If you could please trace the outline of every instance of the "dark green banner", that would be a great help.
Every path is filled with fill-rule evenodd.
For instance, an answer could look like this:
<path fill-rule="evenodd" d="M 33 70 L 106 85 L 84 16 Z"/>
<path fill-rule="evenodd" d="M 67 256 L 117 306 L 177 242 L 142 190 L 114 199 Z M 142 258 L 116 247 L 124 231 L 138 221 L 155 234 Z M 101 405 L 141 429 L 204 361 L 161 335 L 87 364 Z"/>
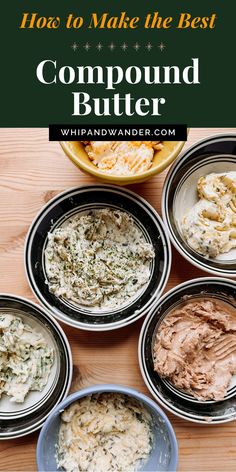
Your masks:
<path fill-rule="evenodd" d="M 187 123 L 189 127 L 222 127 L 235 126 L 235 110 L 234 39 L 236 5 L 232 2 L 212 1 L 206 0 L 197 2 L 181 1 L 149 1 L 145 2 L 123 1 L 45 1 L 22 1 L 6 2 L 1 5 L 2 62 L 1 73 L 1 127 L 33 127 L 59 123 L 70 124 L 98 124 L 102 123 L 125 124 Z"/>

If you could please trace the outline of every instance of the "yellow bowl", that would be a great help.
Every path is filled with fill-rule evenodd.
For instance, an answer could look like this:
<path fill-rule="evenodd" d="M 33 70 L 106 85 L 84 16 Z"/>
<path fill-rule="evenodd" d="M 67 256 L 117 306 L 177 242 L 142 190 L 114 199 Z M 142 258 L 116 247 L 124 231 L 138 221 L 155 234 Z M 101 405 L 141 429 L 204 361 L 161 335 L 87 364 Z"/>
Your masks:
<path fill-rule="evenodd" d="M 96 177 L 99 181 L 121 185 L 125 185 L 143 182 L 155 175 L 160 173 L 174 161 L 180 152 L 185 142 L 183 141 L 163 141 L 164 146 L 162 150 L 155 152 L 152 165 L 148 170 L 134 175 L 122 176 L 111 174 L 106 174 L 93 164 L 85 150 L 85 146 L 79 141 L 62 141 L 60 144 L 66 154 L 76 166 L 80 168 L 83 171 Z"/>

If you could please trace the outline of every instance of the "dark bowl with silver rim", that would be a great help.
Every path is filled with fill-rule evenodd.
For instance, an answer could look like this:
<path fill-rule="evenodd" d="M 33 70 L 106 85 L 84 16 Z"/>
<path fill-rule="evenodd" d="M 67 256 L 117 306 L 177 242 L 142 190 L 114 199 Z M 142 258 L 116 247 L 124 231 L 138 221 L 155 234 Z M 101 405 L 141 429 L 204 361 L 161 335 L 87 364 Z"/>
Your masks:
<path fill-rule="evenodd" d="M 19 318 L 38 333 L 42 334 L 48 346 L 53 349 L 53 362 L 47 383 L 41 391 L 29 391 L 22 403 L 11 402 L 9 396 L 3 394 L 0 399 L 0 439 L 10 439 L 20 437 L 31 433 L 41 427 L 53 408 L 67 396 L 71 384 L 72 376 L 72 359 L 71 350 L 67 338 L 59 324 L 40 306 L 24 298 L 9 294 L 0 294 L 0 314 L 10 314 Z"/>
<path fill-rule="evenodd" d="M 198 400 L 184 391 L 178 389 L 168 381 L 160 376 L 154 369 L 153 350 L 154 342 L 157 330 L 160 324 L 168 314 L 186 300 L 190 301 L 205 298 L 213 299 L 228 304 L 229 308 L 235 310 L 236 317 L 236 286 L 235 282 L 229 279 L 214 277 L 202 277 L 204 278 L 195 279 L 181 284 L 172 289 L 159 299 L 145 320 L 140 334 L 139 343 L 139 363 L 141 372 L 146 385 L 153 396 L 160 404 L 172 413 L 186 420 L 197 423 L 208 424 L 218 424 L 228 422 L 236 419 L 236 375 L 233 376 L 224 399 L 220 401 L 202 401 Z"/>
<path fill-rule="evenodd" d="M 230 134 L 211 136 L 210 137 L 198 142 L 182 153 L 169 170 L 164 184 L 162 196 L 162 215 L 170 236 L 171 241 L 180 254 L 191 263 L 200 269 L 215 275 L 232 278 L 236 277 L 236 249 L 232 249 L 228 252 L 212 257 L 202 255 L 194 250 L 187 242 L 183 235 L 182 224 L 183 219 L 187 211 L 193 207 L 198 200 L 197 189 L 197 183 L 199 178 L 214 173 L 219 174 L 231 172 L 236 172 L 236 135 Z"/>
<path fill-rule="evenodd" d="M 113 186 L 105 185 L 90 185 L 65 191 L 54 198 L 42 209 L 33 222 L 29 230 L 25 246 L 25 264 L 26 274 L 31 288 L 38 299 L 49 312 L 63 322 L 78 328 L 97 331 L 102 330 L 110 330 L 128 325 L 147 313 L 156 299 L 160 297 L 168 279 L 171 263 L 171 249 L 168 236 L 162 221 L 158 214 L 150 204 L 133 192 Z M 98 209 L 106 209 L 117 210 L 127 213 L 141 232 L 145 241 L 152 244 L 154 251 L 154 257 L 150 264 L 150 276 L 148 282 L 136 298 L 129 299 L 126 304 L 106 310 L 94 309 L 74 303 L 52 293 L 49 288 L 45 266 L 45 249 L 48 243 L 48 234 L 56 228 L 60 228 L 68 220 L 72 217 L 85 214 Z"/>

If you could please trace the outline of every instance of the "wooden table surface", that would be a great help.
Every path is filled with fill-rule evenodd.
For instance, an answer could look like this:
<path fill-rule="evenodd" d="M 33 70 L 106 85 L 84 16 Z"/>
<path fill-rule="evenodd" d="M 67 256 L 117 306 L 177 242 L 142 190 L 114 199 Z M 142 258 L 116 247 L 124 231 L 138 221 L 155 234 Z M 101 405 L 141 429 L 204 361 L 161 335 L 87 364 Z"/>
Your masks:
<path fill-rule="evenodd" d="M 48 129 L 0 129 L 0 292 L 10 292 L 36 301 L 27 283 L 24 270 L 23 255 L 24 240 L 31 221 L 44 204 L 61 191 L 71 187 L 96 182 L 93 178 L 82 173 L 68 160 L 57 142 L 48 142 Z M 142 319 L 126 328 L 104 333 L 85 332 L 63 325 L 72 348 L 74 371 L 71 392 L 95 384 L 112 382 L 133 387 L 149 395 L 139 371 L 137 352 L 138 338 Z M 236 471 L 236 422 L 215 426 L 196 425 L 167 413 L 175 430 L 179 446 L 179 471 L 198 472 Z M 19 439 L 0 442 L 0 471 L 36 471 L 35 452 L 38 432 Z M 173 261 L 171 273 L 166 290 L 185 280 L 206 275 L 189 264 L 177 253 L 173 250 Z M 160 212 L 161 193 L 164 173 L 145 183 L 132 186 L 132 189 L 144 197 Z M 198 129 L 190 130 L 187 146 L 209 135 L 228 131 L 236 133 L 236 129 Z"/>

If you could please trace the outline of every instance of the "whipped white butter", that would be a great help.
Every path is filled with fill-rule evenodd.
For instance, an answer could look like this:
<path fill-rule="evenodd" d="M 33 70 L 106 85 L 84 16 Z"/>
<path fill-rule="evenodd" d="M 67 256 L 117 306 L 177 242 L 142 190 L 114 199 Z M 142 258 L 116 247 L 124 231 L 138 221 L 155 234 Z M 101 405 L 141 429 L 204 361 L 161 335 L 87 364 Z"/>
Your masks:
<path fill-rule="evenodd" d="M 199 200 L 187 213 L 184 217 L 181 225 L 183 236 L 191 248 L 195 251 L 207 257 L 214 258 L 220 254 L 226 253 L 236 247 L 236 172 L 230 172 L 226 173 L 218 174 L 213 173 L 199 179 L 197 186 Z"/>
<path fill-rule="evenodd" d="M 57 454 L 58 467 L 62 468 L 68 472 L 135 472 L 143 461 L 147 459 L 152 447 L 151 418 L 147 410 L 134 399 L 115 393 L 103 393 L 86 397 L 72 404 L 62 413 Z"/>

